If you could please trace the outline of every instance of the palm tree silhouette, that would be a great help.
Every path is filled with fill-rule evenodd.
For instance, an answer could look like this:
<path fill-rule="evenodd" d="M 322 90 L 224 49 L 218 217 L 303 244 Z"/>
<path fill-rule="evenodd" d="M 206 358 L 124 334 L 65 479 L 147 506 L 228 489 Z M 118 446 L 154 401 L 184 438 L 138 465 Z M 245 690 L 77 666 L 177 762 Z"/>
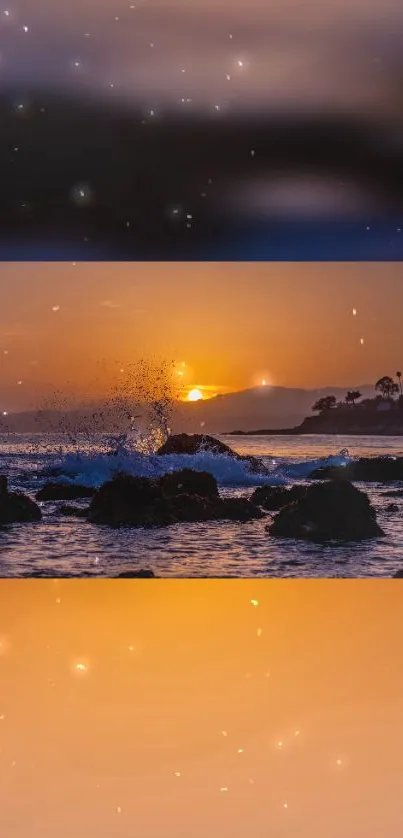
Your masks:
<path fill-rule="evenodd" d="M 399 386 L 401 396 L 403 393 L 401 379 L 402 375 L 401 371 L 397 371 L 396 374 L 397 377 L 399 381 Z"/>
<path fill-rule="evenodd" d="M 399 387 L 393 380 L 390 376 L 384 376 L 378 380 L 375 385 L 375 390 L 379 391 L 384 399 L 392 399 L 399 391 Z"/>
<path fill-rule="evenodd" d="M 359 391 L 348 391 L 346 396 L 345 399 L 346 403 L 351 404 L 355 407 L 355 401 L 363 396 L 362 395 Z"/>

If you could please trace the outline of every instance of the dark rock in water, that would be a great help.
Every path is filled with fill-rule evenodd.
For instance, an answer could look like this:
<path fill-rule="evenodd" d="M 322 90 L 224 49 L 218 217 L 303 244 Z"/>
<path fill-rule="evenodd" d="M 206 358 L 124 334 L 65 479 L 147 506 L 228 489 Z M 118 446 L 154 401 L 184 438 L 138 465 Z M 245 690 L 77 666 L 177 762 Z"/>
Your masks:
<path fill-rule="evenodd" d="M 169 523 L 191 523 L 202 522 L 210 520 L 214 517 L 211 499 L 197 495 L 181 494 L 167 501 L 167 511 L 170 519 Z"/>
<path fill-rule="evenodd" d="M 341 479 L 360 482 L 384 482 L 403 481 L 403 457 L 374 457 L 372 458 L 364 458 L 351 462 L 344 466 L 328 466 L 314 470 L 309 476 L 312 479 L 324 480 L 331 479 Z"/>
<path fill-rule="evenodd" d="M 253 474 L 264 475 L 269 475 L 270 471 L 265 465 L 262 460 L 253 456 L 245 455 L 238 455 L 236 459 L 243 461 L 247 467 L 248 471 Z"/>
<path fill-rule="evenodd" d="M 213 476 L 206 472 L 198 472 L 191 469 L 185 469 L 166 474 L 162 477 L 160 482 L 162 493 L 165 497 L 170 497 L 182 494 L 198 495 L 200 497 L 204 497 L 209 498 L 218 497 L 218 489 L 217 482 Z"/>
<path fill-rule="evenodd" d="M 306 491 L 306 486 L 296 485 L 290 488 L 279 486 L 274 486 L 264 485 L 257 488 L 253 493 L 250 499 L 252 503 L 268 511 L 277 511 L 293 501 L 303 497 Z"/>
<path fill-rule="evenodd" d="M 385 509 L 386 512 L 390 513 L 394 513 L 399 512 L 399 507 L 397 504 L 391 503 Z"/>
<path fill-rule="evenodd" d="M 41 520 L 42 514 L 40 509 L 35 502 L 20 492 L 9 492 L 7 480 L 6 476 L 0 476 L 0 525 L 8 524 L 20 522 L 29 522 Z"/>
<path fill-rule="evenodd" d="M 170 436 L 162 446 L 156 452 L 159 456 L 176 454 L 192 456 L 201 452 L 206 451 L 215 454 L 228 456 L 239 461 L 245 462 L 252 473 L 267 474 L 268 470 L 262 461 L 252 456 L 241 455 L 233 451 L 229 446 L 217 439 L 211 436 L 202 434 L 195 434 L 191 435 L 185 433 Z"/>
<path fill-rule="evenodd" d="M 258 519 L 264 517 L 262 512 L 246 498 L 220 498 L 210 499 L 196 496 L 186 495 L 179 495 L 172 500 L 170 506 L 172 517 L 176 523 L 185 522 L 222 521 L 227 520 L 231 520 L 239 522 L 245 522 Z"/>
<path fill-rule="evenodd" d="M 184 492 L 167 496 L 163 493 L 165 477 L 158 481 L 122 475 L 102 485 L 92 500 L 88 512 L 88 520 L 94 523 L 106 524 L 111 526 L 160 527 L 178 523 L 202 522 L 212 520 L 226 520 L 247 521 L 257 519 L 263 516 L 262 512 L 246 498 L 223 499 L 216 493 L 207 496 L 194 493 Z M 198 484 L 200 474 L 195 472 L 193 477 L 187 474 L 186 479 L 187 487 L 200 485 L 202 489 L 212 491 L 217 485 L 205 479 L 208 475 L 204 475 Z M 168 484 L 172 489 L 182 486 L 181 479 L 175 480 Z"/>
<path fill-rule="evenodd" d="M 384 535 L 376 520 L 376 514 L 366 495 L 348 482 L 339 480 L 309 486 L 303 497 L 284 507 L 275 517 L 268 530 L 272 536 L 309 540 L 319 542 L 334 541 L 360 541 Z"/>
<path fill-rule="evenodd" d="M 80 485 L 72 485 L 60 483 L 54 483 L 50 482 L 45 484 L 35 495 L 36 499 L 40 501 L 74 500 L 82 498 L 86 498 L 93 497 L 95 493 L 95 489 Z"/>
<path fill-rule="evenodd" d="M 193 434 L 191 435 L 184 433 L 169 436 L 165 443 L 156 451 L 157 455 L 170 455 L 174 454 L 187 455 L 194 455 L 203 451 L 208 451 L 213 453 L 226 455 L 238 458 L 239 456 L 228 446 L 212 436 L 201 434 Z"/>
<path fill-rule="evenodd" d="M 217 520 L 230 520 L 238 522 L 246 522 L 259 519 L 265 517 L 264 513 L 254 504 L 249 499 L 240 497 L 238 498 L 225 498 L 220 500 L 220 503 L 217 509 Z"/>
<path fill-rule="evenodd" d="M 394 574 L 392 578 L 402 578 L 403 580 L 403 569 L 400 569 Z"/>
<path fill-rule="evenodd" d="M 83 509 L 79 507 L 76 507 L 72 505 L 63 505 L 57 510 L 59 514 L 67 517 L 71 516 L 72 517 L 76 517 L 87 518 L 89 509 L 87 508 Z"/>
<path fill-rule="evenodd" d="M 88 518 L 91 522 L 107 524 L 114 526 L 126 525 L 135 526 L 154 526 L 156 518 L 160 518 L 161 524 L 170 522 L 170 517 L 168 513 L 166 502 L 162 496 L 160 482 L 155 480 L 127 475 L 120 475 L 103 484 L 93 497 L 88 512 Z"/>
<path fill-rule="evenodd" d="M 383 496 L 388 497 L 402 498 L 403 500 L 403 489 L 396 489 L 398 490 L 393 490 L 386 492 L 382 492 Z"/>
<path fill-rule="evenodd" d="M 148 569 L 142 569 L 138 571 L 129 571 L 123 572 L 119 574 L 115 578 L 123 579 L 138 578 L 156 578 L 154 572 Z"/>

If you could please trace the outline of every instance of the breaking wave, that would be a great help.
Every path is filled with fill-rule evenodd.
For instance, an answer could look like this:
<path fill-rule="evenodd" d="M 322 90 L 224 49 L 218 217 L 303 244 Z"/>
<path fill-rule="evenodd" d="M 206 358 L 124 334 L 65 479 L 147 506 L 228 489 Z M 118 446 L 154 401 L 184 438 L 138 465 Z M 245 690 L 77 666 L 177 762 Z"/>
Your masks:
<path fill-rule="evenodd" d="M 251 472 L 249 463 L 230 456 L 203 451 L 193 455 L 174 454 L 161 456 L 133 450 L 125 450 L 123 447 L 112 453 L 72 453 L 61 457 L 45 468 L 40 476 L 74 484 L 80 484 L 95 488 L 120 473 L 151 478 L 157 478 L 166 473 L 186 468 L 208 472 L 214 476 L 219 486 L 231 488 L 253 487 L 264 484 L 283 485 L 306 479 L 314 469 L 327 465 L 345 465 L 351 458 L 340 455 L 297 463 L 279 462 L 274 463 L 270 458 L 262 458 L 262 473 Z"/>
<path fill-rule="evenodd" d="M 278 470 L 289 480 L 297 481 L 306 479 L 313 471 L 326 466 L 335 466 L 339 467 L 346 466 L 352 459 L 347 452 L 341 452 L 340 454 L 318 459 L 301 462 L 285 462 L 278 466 Z"/>

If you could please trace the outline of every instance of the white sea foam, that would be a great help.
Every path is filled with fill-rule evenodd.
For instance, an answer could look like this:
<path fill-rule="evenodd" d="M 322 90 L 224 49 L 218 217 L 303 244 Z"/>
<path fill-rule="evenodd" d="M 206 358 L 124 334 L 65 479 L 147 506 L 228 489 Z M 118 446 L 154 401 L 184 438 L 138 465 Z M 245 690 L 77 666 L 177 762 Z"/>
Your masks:
<path fill-rule="evenodd" d="M 116 454 L 101 453 L 87 454 L 76 453 L 67 455 L 54 462 L 48 474 L 63 482 L 86 485 L 95 488 L 120 473 L 151 478 L 184 468 L 208 472 L 214 476 L 220 486 L 231 488 L 251 487 L 264 484 L 275 485 L 286 485 L 295 481 L 306 479 L 313 470 L 326 465 L 344 465 L 350 461 L 348 457 L 336 456 L 297 463 L 284 462 L 274 466 L 267 463 L 271 470 L 269 474 L 263 468 L 261 473 L 251 472 L 248 462 L 236 459 L 230 456 L 214 454 L 205 450 L 193 455 L 181 455 L 175 454 L 162 456 L 142 454 L 138 451 L 122 451 Z"/>
<path fill-rule="evenodd" d="M 347 455 L 341 454 L 313 460 L 308 460 L 301 462 L 290 462 L 281 464 L 277 468 L 284 476 L 290 480 L 302 480 L 307 478 L 314 471 L 320 468 L 331 466 L 345 466 L 353 459 Z"/>
<path fill-rule="evenodd" d="M 128 452 L 115 455 L 101 454 L 88 455 L 84 454 L 68 455 L 53 464 L 47 472 L 63 482 L 77 483 L 97 488 L 104 482 L 123 472 L 134 476 L 155 477 L 184 468 L 208 472 L 216 478 L 218 484 L 224 487 L 241 487 L 259 485 L 269 482 L 274 485 L 284 485 L 288 480 L 279 472 L 271 475 L 251 473 L 248 463 L 226 455 L 218 455 L 203 451 L 194 455 L 145 455 L 135 452 Z"/>

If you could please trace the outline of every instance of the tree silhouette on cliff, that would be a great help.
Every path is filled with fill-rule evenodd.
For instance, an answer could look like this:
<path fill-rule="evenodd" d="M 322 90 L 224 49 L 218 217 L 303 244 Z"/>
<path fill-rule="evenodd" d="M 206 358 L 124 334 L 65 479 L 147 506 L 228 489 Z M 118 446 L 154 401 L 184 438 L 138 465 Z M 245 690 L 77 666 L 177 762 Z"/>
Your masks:
<path fill-rule="evenodd" d="M 325 412 L 335 407 L 337 403 L 336 397 L 332 395 L 323 397 L 316 401 L 312 408 L 313 411 L 317 411 L 321 413 Z"/>
<path fill-rule="evenodd" d="M 352 390 L 354 391 L 348 391 L 345 398 L 346 403 L 355 406 L 355 402 L 359 399 L 362 398 L 362 394 L 358 391 L 356 390 Z"/>
<path fill-rule="evenodd" d="M 375 390 L 379 391 L 384 399 L 391 399 L 398 394 L 399 390 L 398 386 L 393 380 L 390 376 L 383 376 L 376 382 L 375 386 Z"/>

